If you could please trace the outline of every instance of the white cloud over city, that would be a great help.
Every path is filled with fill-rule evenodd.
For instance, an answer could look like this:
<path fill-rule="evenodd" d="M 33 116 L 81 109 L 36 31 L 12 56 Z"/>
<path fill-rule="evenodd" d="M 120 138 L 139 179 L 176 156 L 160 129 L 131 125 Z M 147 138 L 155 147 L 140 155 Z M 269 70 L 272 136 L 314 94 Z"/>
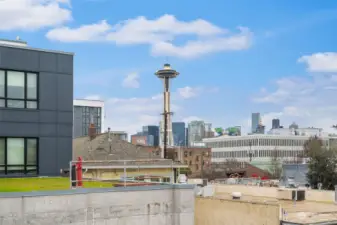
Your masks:
<path fill-rule="evenodd" d="M 48 27 L 54 27 L 60 25 L 64 23 L 72 20 L 72 14 L 70 8 L 70 0 L 0 0 L 0 31 L 25 30 L 29 31 L 43 28 Z"/>
<path fill-rule="evenodd" d="M 306 68 L 310 73 L 306 75 L 281 78 L 273 82 L 274 90 L 270 91 L 270 88 L 263 88 L 259 94 L 253 98 L 253 101 L 262 105 L 272 106 L 276 110 L 265 114 L 262 120 L 265 125 L 270 128 L 272 118 L 280 118 L 281 122 L 284 126 L 289 126 L 293 121 L 297 122 L 299 126 L 324 128 L 326 131 L 333 132 L 332 125 L 337 124 L 337 97 L 337 81 L 335 73 L 337 69 L 336 65 L 337 61 L 336 53 L 314 53 L 314 54 L 301 57 L 298 62 L 305 64 Z"/>
<path fill-rule="evenodd" d="M 122 86 L 126 88 L 139 88 L 140 86 L 139 78 L 139 74 L 135 72 L 131 73 L 125 76 L 124 80 L 122 82 Z"/>
<path fill-rule="evenodd" d="M 248 28 L 242 27 L 238 27 L 238 32 L 232 32 L 226 29 L 217 26 L 203 19 L 198 19 L 190 21 L 179 21 L 174 15 L 164 15 L 154 19 L 148 19 L 143 16 L 141 16 L 112 24 L 105 20 L 90 24 L 88 24 L 73 28 L 66 26 L 57 27 L 49 31 L 45 36 L 53 41 L 58 41 L 71 43 L 74 42 L 112 42 L 119 46 L 126 45 L 138 45 L 142 44 L 149 45 L 152 55 L 157 56 L 170 56 L 182 58 L 192 58 L 211 53 L 225 51 L 236 51 L 249 48 L 251 44 L 253 34 Z M 181 45 L 175 44 L 176 38 L 184 35 L 194 35 L 196 39 L 187 40 L 185 44 Z"/>
<path fill-rule="evenodd" d="M 161 119 L 161 115 L 163 108 L 163 96 L 159 92 L 158 94 L 147 97 L 115 98 L 107 97 L 94 94 L 85 97 L 85 99 L 98 100 L 104 100 L 106 111 L 105 128 L 109 127 L 113 130 L 125 131 L 131 134 L 141 130 L 142 126 L 151 124 L 154 125 L 158 125 Z M 176 120 L 188 122 L 192 120 L 201 119 L 196 116 L 190 116 L 188 111 L 183 107 L 186 102 L 193 98 L 197 98 L 199 94 L 204 93 L 205 94 L 213 94 L 209 91 L 215 88 L 197 87 L 182 87 L 184 88 L 179 88 L 171 93 L 171 111 L 175 112 L 174 119 Z M 188 90 L 189 95 L 181 90 Z M 198 94 L 189 94 L 197 91 Z"/>

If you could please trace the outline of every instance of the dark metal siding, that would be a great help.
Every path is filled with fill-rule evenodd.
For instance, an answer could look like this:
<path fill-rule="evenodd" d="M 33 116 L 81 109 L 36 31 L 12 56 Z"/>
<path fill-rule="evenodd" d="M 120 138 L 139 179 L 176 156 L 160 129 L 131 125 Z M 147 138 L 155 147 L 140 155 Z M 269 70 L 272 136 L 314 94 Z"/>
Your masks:
<path fill-rule="evenodd" d="M 54 53 L 10 47 L 0 46 L 0 69 L 9 69 L 23 71 L 39 72 L 39 110 L 0 108 L 0 136 L 7 137 L 7 136 L 16 137 L 39 137 L 39 175 L 46 176 L 60 175 L 60 168 L 67 168 L 72 156 L 72 138 L 73 116 L 73 56 L 69 54 Z"/>

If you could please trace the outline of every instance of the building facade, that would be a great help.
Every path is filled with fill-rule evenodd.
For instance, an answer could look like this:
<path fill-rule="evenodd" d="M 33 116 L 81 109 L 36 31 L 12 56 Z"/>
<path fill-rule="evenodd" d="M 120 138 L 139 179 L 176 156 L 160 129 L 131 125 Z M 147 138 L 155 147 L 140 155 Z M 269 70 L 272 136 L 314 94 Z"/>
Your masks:
<path fill-rule="evenodd" d="M 151 125 L 147 125 L 149 126 L 143 126 L 142 136 L 143 135 L 147 136 L 149 135 L 153 136 L 153 140 L 154 140 L 153 146 L 159 146 L 159 126 Z"/>
<path fill-rule="evenodd" d="M 276 129 L 280 128 L 280 120 L 278 119 L 273 119 L 272 122 L 272 129 Z"/>
<path fill-rule="evenodd" d="M 261 118 L 260 113 L 252 113 L 251 118 L 251 125 L 252 133 L 256 133 L 256 131 L 260 122 Z"/>
<path fill-rule="evenodd" d="M 152 135 L 132 135 L 131 138 L 131 143 L 135 145 L 150 146 L 154 146 L 154 139 Z"/>
<path fill-rule="evenodd" d="M 248 135 L 244 136 L 236 136 L 238 137 L 225 136 L 209 139 L 204 139 L 203 141 L 206 145 L 208 147 L 212 149 L 212 162 L 225 162 L 234 159 L 238 161 L 250 162 L 254 165 L 264 169 L 267 169 L 270 164 L 272 158 L 276 156 L 282 161 L 292 162 L 296 162 L 300 161 L 305 162 L 305 159 L 302 159 L 304 149 L 303 146 L 306 141 L 309 140 L 310 136 L 282 135 Z M 337 138 L 333 138 L 328 136 L 322 136 L 323 144 L 327 147 L 336 146 Z"/>
<path fill-rule="evenodd" d="M 60 175 L 60 168 L 69 168 L 69 163 L 72 157 L 73 100 L 73 54 L 69 53 L 37 49 L 27 46 L 27 43 L 20 41 L 1 41 L 0 48 L 0 158 L 0 176 L 53 176 Z"/>
<path fill-rule="evenodd" d="M 172 125 L 173 134 L 173 138 L 174 146 L 186 146 L 186 140 L 185 127 L 185 123 L 183 122 L 173 122 Z"/>
<path fill-rule="evenodd" d="M 76 99 L 73 103 L 74 107 L 74 121 L 73 138 L 84 136 L 88 135 L 88 130 L 90 123 L 94 124 L 96 131 L 97 134 L 104 132 L 104 120 L 105 116 L 104 107 L 104 102 L 99 100 L 98 100 L 97 100 Z"/>
<path fill-rule="evenodd" d="M 202 177 L 205 172 L 210 168 L 211 164 L 211 149 L 209 148 L 195 148 L 185 147 L 182 147 L 178 148 L 172 148 L 168 149 L 169 158 L 187 165 L 190 170 L 189 178 L 190 177 Z"/>
<path fill-rule="evenodd" d="M 195 142 L 201 142 L 202 140 L 205 136 L 205 125 L 204 121 L 191 121 L 188 125 L 188 146 L 193 147 Z"/>

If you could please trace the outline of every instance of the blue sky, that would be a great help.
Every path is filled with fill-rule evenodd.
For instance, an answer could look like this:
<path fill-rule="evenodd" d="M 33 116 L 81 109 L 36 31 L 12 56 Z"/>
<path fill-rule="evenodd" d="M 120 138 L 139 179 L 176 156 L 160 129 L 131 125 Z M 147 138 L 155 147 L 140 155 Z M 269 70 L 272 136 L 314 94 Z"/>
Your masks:
<path fill-rule="evenodd" d="M 244 131 L 250 130 L 250 113 L 259 111 L 263 116 L 263 123 L 270 129 L 272 118 L 280 118 L 282 125 L 289 126 L 294 120 L 302 127 L 321 127 L 330 132 L 332 124 L 337 124 L 337 101 L 335 97 L 337 90 L 337 29 L 337 1 L 301 0 L 297 1 L 237 0 L 189 1 L 173 0 L 164 4 L 160 1 L 148 0 L 141 1 L 121 0 L 1 0 L 0 6 L 0 37 L 10 39 L 19 36 L 33 47 L 75 52 L 75 61 L 74 98 L 103 99 L 106 103 L 106 126 L 110 126 L 113 130 L 125 130 L 131 133 L 141 129 L 142 125 L 159 123 L 162 106 L 161 101 L 162 83 L 154 76 L 154 72 L 168 62 L 181 73 L 172 83 L 172 106 L 175 113 L 173 121 L 188 121 L 199 118 L 213 123 L 214 128 L 241 125 Z"/>

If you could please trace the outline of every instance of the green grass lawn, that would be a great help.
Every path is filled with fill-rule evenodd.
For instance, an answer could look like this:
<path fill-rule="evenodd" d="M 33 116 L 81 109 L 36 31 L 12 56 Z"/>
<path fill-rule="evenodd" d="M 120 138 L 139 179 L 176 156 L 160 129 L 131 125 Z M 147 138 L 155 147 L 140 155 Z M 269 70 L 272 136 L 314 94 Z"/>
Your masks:
<path fill-rule="evenodd" d="M 70 183 L 69 178 L 59 177 L 61 178 L 0 178 L 0 192 L 22 192 L 41 191 L 64 190 L 70 189 Z M 113 187 L 112 183 L 107 182 L 103 182 L 83 181 L 83 187 L 88 188 Z"/>

